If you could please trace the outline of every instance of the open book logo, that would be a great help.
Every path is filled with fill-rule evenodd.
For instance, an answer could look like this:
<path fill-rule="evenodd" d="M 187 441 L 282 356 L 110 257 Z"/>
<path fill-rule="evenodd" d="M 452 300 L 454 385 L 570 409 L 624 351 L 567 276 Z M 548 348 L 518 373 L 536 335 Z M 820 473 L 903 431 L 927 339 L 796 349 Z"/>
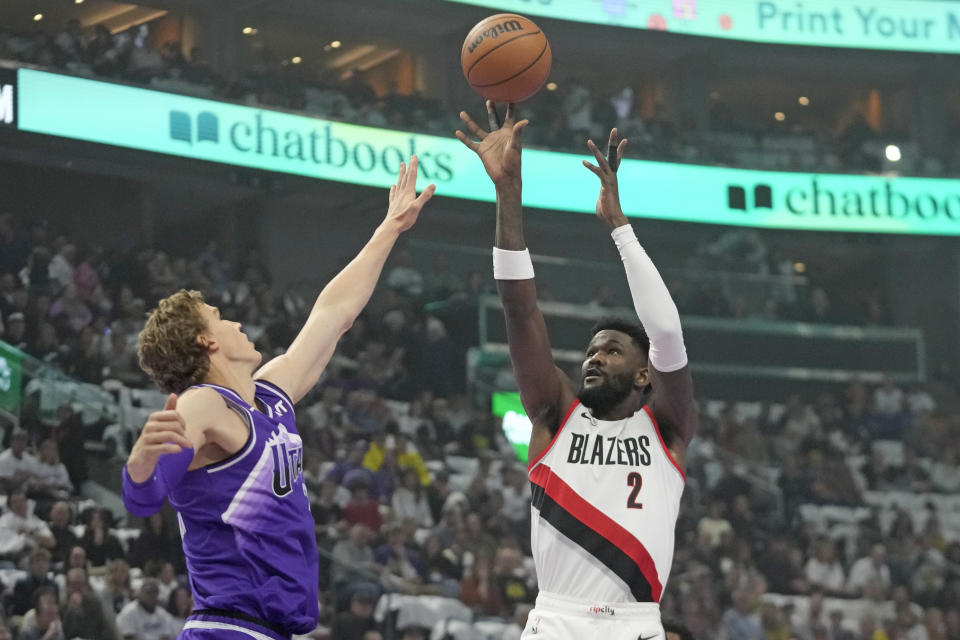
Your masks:
<path fill-rule="evenodd" d="M 171 139 L 183 141 L 191 145 L 194 140 L 194 129 L 192 116 L 186 112 L 172 109 L 169 113 L 169 132 Z M 210 142 L 219 143 L 219 118 L 214 114 L 208 111 L 202 111 L 196 117 L 196 142 Z"/>
<path fill-rule="evenodd" d="M 758 184 L 753 187 L 753 201 L 752 208 L 748 200 L 748 194 L 744 187 L 737 185 L 728 185 L 727 190 L 728 204 L 728 208 L 746 211 L 751 208 L 756 209 L 764 208 L 772 210 L 773 204 L 772 188 L 768 185 L 764 184 Z"/>

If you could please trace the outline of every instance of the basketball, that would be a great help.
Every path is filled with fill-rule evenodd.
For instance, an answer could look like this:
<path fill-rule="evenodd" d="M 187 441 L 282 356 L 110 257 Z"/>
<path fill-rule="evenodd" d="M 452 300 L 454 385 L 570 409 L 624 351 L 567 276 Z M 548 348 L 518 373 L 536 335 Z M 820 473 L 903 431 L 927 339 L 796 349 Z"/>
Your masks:
<path fill-rule="evenodd" d="M 468 34 L 461 50 L 461 62 L 464 76 L 475 91 L 485 98 L 500 102 L 519 102 L 530 98 L 544 85 L 551 68 L 551 50 L 546 36 L 534 22 L 525 17 L 515 14 L 505 13 L 491 16 L 478 23 Z"/>

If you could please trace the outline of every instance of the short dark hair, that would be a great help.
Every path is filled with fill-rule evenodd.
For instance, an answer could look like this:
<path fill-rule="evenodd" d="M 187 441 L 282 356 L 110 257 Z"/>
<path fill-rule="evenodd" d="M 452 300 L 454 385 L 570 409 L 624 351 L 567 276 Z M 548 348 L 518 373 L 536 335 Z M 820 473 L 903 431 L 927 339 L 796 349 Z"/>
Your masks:
<path fill-rule="evenodd" d="M 616 317 L 604 317 L 597 321 L 590 330 L 590 340 L 602 330 L 612 330 L 624 333 L 630 337 L 635 345 L 641 349 L 645 356 L 649 355 L 650 340 L 641 324 Z"/>

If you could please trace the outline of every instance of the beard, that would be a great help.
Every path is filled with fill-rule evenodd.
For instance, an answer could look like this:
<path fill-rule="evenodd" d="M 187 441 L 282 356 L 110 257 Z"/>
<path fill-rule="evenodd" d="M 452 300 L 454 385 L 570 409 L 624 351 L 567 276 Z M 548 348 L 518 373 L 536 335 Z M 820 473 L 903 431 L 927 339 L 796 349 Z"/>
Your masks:
<path fill-rule="evenodd" d="M 628 397 L 633 390 L 634 374 L 631 372 L 609 377 L 600 385 L 586 389 L 582 380 L 577 396 L 581 403 L 592 411 L 594 416 L 604 415 Z"/>

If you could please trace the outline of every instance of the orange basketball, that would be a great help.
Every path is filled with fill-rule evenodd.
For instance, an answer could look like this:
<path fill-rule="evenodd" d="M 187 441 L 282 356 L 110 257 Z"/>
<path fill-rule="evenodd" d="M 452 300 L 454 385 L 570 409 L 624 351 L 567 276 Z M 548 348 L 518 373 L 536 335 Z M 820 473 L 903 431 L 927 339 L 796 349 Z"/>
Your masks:
<path fill-rule="evenodd" d="M 485 98 L 500 102 L 519 102 L 533 96 L 545 83 L 551 68 L 551 50 L 546 37 L 536 24 L 527 18 L 516 14 L 505 13 L 491 16 L 478 23 L 468 34 L 461 50 L 461 62 L 464 75 L 474 90 Z"/>

